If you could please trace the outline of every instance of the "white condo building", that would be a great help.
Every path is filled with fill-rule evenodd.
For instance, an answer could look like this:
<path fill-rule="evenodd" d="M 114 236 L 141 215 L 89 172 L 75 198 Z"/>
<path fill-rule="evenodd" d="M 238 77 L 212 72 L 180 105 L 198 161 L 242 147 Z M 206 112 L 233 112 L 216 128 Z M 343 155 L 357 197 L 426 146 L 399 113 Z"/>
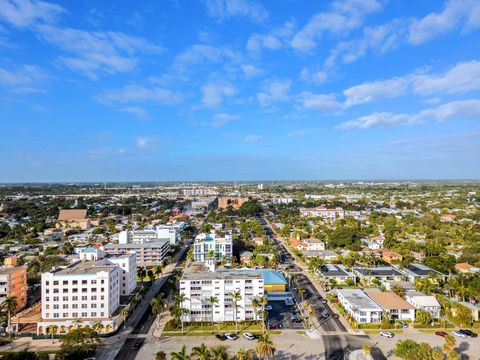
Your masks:
<path fill-rule="evenodd" d="M 121 321 L 119 316 L 120 296 L 132 294 L 136 287 L 136 254 L 106 257 L 101 249 L 87 248 L 80 253 L 80 261 L 75 262 L 68 266 L 55 268 L 42 274 L 41 316 L 42 320 L 37 323 L 37 333 L 46 333 L 48 325 L 58 325 L 58 333 L 65 333 L 76 326 L 77 320 L 81 319 L 83 325 L 93 326 L 96 322 L 102 322 L 105 332 L 115 331 Z"/>
<path fill-rule="evenodd" d="M 338 300 L 348 314 L 358 323 L 380 323 L 382 316 L 382 308 L 361 290 L 357 289 L 337 289 Z"/>
<path fill-rule="evenodd" d="M 154 241 L 160 239 L 167 239 L 171 245 L 175 245 L 181 241 L 180 231 L 180 227 L 176 225 L 159 225 L 143 230 L 127 230 L 121 231 L 118 235 L 118 240 L 119 244 L 137 244 Z"/>
<path fill-rule="evenodd" d="M 300 208 L 300 215 L 304 217 L 320 217 L 324 220 L 332 221 L 338 219 L 343 219 L 345 216 L 345 212 L 342 208 L 338 207 L 333 209 L 329 209 L 323 206 L 321 206 L 314 208 Z"/>
<path fill-rule="evenodd" d="M 194 261 L 199 262 L 203 262 L 208 259 L 210 253 L 215 253 L 215 259 L 219 261 L 223 259 L 231 260 L 233 251 L 233 238 L 231 234 L 228 234 L 223 237 L 218 237 L 213 233 L 202 233 L 196 236 L 194 244 Z"/>
<path fill-rule="evenodd" d="M 240 294 L 240 298 L 237 303 L 237 312 L 236 317 L 238 321 L 261 319 L 261 314 L 256 314 L 252 305 L 252 300 L 260 297 L 264 295 L 264 280 L 261 272 L 252 270 L 248 271 L 237 270 L 208 272 L 204 270 L 200 271 L 193 271 L 189 269 L 183 275 L 180 281 L 180 293 L 186 296 L 187 300 L 181 305 L 190 312 L 185 316 L 184 321 L 190 322 L 207 321 L 212 321 L 212 311 L 213 313 L 213 322 L 231 321 L 235 321 L 235 308 L 232 293 L 237 290 Z M 207 299 L 212 296 L 217 297 L 217 303 L 213 305 Z M 257 312 L 261 309 L 257 308 Z"/>

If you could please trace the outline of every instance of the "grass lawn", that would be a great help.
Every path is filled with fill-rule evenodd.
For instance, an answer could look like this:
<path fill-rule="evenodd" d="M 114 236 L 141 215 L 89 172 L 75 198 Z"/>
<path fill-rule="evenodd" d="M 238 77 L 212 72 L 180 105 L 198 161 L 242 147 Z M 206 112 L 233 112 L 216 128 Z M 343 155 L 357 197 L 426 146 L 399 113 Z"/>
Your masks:
<path fill-rule="evenodd" d="M 367 334 L 378 334 L 383 331 L 387 332 L 391 332 L 395 334 L 401 334 L 403 333 L 403 329 L 358 329 L 363 331 Z"/>
<path fill-rule="evenodd" d="M 201 335 L 212 334 L 212 328 L 211 324 L 207 325 L 199 325 L 194 324 L 190 325 L 184 325 L 184 335 L 190 335 L 190 333 L 196 336 Z M 237 327 L 233 324 L 223 323 L 214 324 L 213 329 L 213 333 L 218 333 L 235 332 Z M 252 332 L 257 333 L 262 331 L 262 327 L 261 323 L 245 324 L 238 323 L 238 331 L 248 332 Z M 177 335 L 181 335 L 181 327 L 175 327 L 173 321 L 171 321 L 166 324 L 165 329 L 162 335 L 173 334 Z"/>

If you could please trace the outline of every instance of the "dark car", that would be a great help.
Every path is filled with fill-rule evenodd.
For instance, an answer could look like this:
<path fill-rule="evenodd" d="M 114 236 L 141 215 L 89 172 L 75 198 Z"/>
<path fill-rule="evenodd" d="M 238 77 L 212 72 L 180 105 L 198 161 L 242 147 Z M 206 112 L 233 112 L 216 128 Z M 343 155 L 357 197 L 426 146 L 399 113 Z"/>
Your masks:
<path fill-rule="evenodd" d="M 466 329 L 462 329 L 459 331 L 464 333 L 464 334 L 473 338 L 478 337 L 478 335 L 470 330 Z"/>
<path fill-rule="evenodd" d="M 218 334 L 215 335 L 217 339 L 221 340 L 219 341 L 223 341 L 227 340 L 227 339 L 226 335 L 218 333 Z"/>
<path fill-rule="evenodd" d="M 131 348 L 132 350 L 136 350 L 140 349 L 141 345 L 142 347 L 142 343 L 143 342 L 138 341 L 134 342 L 134 343 Z"/>
<path fill-rule="evenodd" d="M 281 325 L 276 323 L 272 323 L 270 324 L 269 325 L 269 329 L 278 329 L 282 326 Z"/>
<path fill-rule="evenodd" d="M 339 314 L 333 314 L 333 318 L 335 319 L 339 319 Z"/>
<path fill-rule="evenodd" d="M 448 334 L 446 332 L 438 331 L 434 333 L 436 334 L 435 335 L 442 337 L 446 337 Z"/>

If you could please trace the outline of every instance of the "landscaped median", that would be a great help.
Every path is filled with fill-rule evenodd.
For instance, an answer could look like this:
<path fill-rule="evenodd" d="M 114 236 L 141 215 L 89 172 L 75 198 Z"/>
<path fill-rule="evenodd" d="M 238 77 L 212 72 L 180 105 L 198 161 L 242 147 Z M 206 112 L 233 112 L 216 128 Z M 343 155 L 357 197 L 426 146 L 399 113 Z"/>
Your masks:
<path fill-rule="evenodd" d="M 239 323 L 237 328 L 234 323 L 215 323 L 212 328 L 212 323 L 200 323 L 184 324 L 183 334 L 181 327 L 175 326 L 175 321 L 172 320 L 167 322 L 161 336 L 203 336 L 218 333 L 239 332 L 262 333 L 262 325 L 256 322 L 251 322 Z M 270 335 L 273 331 L 269 331 Z"/>

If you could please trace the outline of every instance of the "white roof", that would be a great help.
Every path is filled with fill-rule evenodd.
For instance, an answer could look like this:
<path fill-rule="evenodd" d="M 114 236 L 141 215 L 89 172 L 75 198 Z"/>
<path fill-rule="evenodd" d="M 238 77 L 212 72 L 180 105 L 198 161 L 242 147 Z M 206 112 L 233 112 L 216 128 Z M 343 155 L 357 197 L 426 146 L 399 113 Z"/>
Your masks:
<path fill-rule="evenodd" d="M 411 296 L 412 301 L 414 300 L 417 305 L 422 307 L 435 306 L 439 307 L 440 305 L 437 300 L 434 296 L 413 296 L 412 298 Z"/>

